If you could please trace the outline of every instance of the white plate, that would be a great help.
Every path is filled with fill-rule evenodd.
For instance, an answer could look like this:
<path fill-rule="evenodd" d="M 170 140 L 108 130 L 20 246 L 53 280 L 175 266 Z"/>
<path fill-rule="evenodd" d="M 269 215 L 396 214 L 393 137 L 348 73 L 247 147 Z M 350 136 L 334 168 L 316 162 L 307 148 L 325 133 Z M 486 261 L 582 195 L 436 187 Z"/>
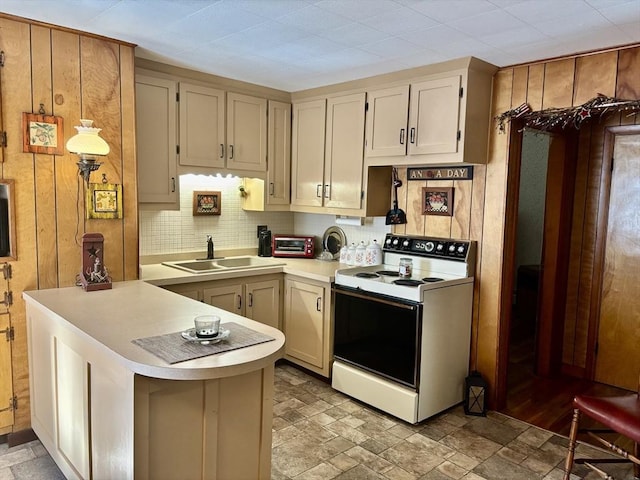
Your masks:
<path fill-rule="evenodd" d="M 213 338 L 201 338 L 196 336 L 194 327 L 185 331 L 181 332 L 181 336 L 186 340 L 190 342 L 195 342 L 199 343 L 203 345 L 215 344 L 229 337 L 231 332 L 227 329 L 221 328 L 217 336 Z"/>

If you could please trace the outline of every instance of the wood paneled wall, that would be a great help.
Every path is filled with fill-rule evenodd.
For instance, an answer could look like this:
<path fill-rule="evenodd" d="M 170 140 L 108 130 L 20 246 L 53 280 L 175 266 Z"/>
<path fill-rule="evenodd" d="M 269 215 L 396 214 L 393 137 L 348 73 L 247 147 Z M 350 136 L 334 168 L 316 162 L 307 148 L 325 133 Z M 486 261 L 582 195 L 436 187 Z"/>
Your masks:
<path fill-rule="evenodd" d="M 105 263 L 114 282 L 138 278 L 138 239 L 135 143 L 134 72 L 134 49 L 132 45 L 27 21 L 0 13 L 0 48 L 6 55 L 1 77 L 2 101 L 2 122 L 8 138 L 0 169 L 2 179 L 15 179 L 15 198 L 17 242 L 17 260 L 12 262 L 13 276 L 10 281 L 14 303 L 9 309 L 15 333 L 12 355 L 14 393 L 18 398 L 13 432 L 30 426 L 28 371 L 25 312 L 22 292 L 27 290 L 73 286 L 81 267 L 81 235 L 86 232 L 101 232 L 105 238 Z M 84 185 L 78 174 L 77 157 L 66 152 L 62 156 L 22 153 L 22 112 L 38 112 L 42 103 L 45 113 L 64 117 L 64 143 L 75 133 L 80 118 L 92 119 L 111 148 L 100 169 L 92 174 L 91 182 L 99 183 L 105 173 L 108 182 L 123 184 L 123 218 L 118 220 L 84 220 Z"/>
<path fill-rule="evenodd" d="M 512 227 L 506 223 L 509 174 L 520 160 L 510 155 L 510 129 L 504 134 L 500 134 L 495 124 L 490 133 L 490 148 L 484 187 L 485 199 L 482 234 L 479 239 L 482 245 L 479 263 L 479 288 L 478 309 L 474 325 L 477 338 L 476 366 L 489 381 L 492 388 L 490 397 L 495 406 L 500 383 L 505 380 L 508 345 L 500 343 L 508 337 L 499 333 L 505 329 L 506 310 L 511 307 L 510 288 L 512 280 L 507 258 L 503 255 L 507 230 Z M 495 76 L 492 109 L 493 117 L 527 102 L 533 110 L 579 105 L 600 94 L 626 99 L 640 99 L 640 46 L 630 47 L 502 69 Z M 606 126 L 638 122 L 637 115 L 628 117 L 617 114 L 602 119 L 593 119 L 580 130 L 577 176 L 575 186 L 568 288 L 566 310 L 564 344 L 564 361 L 573 365 L 584 364 L 586 357 L 586 332 L 591 321 L 589 309 L 594 263 L 597 205 L 603 146 L 603 131 Z"/>
<path fill-rule="evenodd" d="M 511 307 L 511 290 L 513 271 L 509 265 L 510 246 L 505 244 L 505 238 L 514 220 L 507 204 L 509 189 L 513 187 L 513 171 L 517 169 L 519 159 L 511 158 L 510 150 L 519 152 L 519 147 L 511 144 L 510 126 L 501 135 L 494 120 L 491 131 L 487 166 L 474 166 L 473 181 L 437 182 L 406 181 L 406 168 L 398 169 L 404 185 L 399 190 L 399 206 L 407 212 L 408 224 L 393 229 L 400 233 L 478 240 L 471 355 L 473 368 L 477 368 L 489 382 L 491 404 L 496 407 L 499 382 L 505 380 L 507 352 L 506 335 L 499 334 L 506 329 L 505 314 Z M 636 46 L 509 68 L 499 69 L 494 78 L 492 108 L 492 118 L 527 101 L 533 110 L 579 105 L 600 94 L 627 99 L 640 99 L 640 47 Z M 636 122 L 636 116 L 624 117 L 618 114 L 604 120 L 594 119 L 581 129 L 572 232 L 572 241 L 564 339 L 564 362 L 571 365 L 584 365 L 586 358 L 586 339 L 591 318 L 589 308 L 595 249 L 596 218 L 604 127 Z M 455 187 L 454 217 L 423 216 L 420 201 L 422 187 L 431 185 Z"/>

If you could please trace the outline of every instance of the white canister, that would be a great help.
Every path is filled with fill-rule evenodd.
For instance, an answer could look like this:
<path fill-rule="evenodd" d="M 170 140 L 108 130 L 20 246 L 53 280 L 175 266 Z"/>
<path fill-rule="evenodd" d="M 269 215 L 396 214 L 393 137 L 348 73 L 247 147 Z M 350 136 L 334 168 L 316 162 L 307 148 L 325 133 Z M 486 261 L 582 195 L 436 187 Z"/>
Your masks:
<path fill-rule="evenodd" d="M 374 238 L 373 243 L 372 243 L 366 247 L 365 260 L 365 265 L 382 265 L 382 250 L 380 246 Z"/>
<path fill-rule="evenodd" d="M 343 245 L 340 250 L 339 262 L 344 264 L 347 263 L 347 255 L 348 247 L 345 245 Z"/>
<path fill-rule="evenodd" d="M 356 247 L 354 243 L 352 243 L 348 248 L 347 252 L 346 261 L 347 265 L 355 265 L 355 255 Z"/>
<path fill-rule="evenodd" d="M 366 257 L 366 247 L 364 241 L 361 241 L 359 245 L 357 247 L 355 253 L 355 265 L 359 266 L 363 266 L 365 265 Z"/>

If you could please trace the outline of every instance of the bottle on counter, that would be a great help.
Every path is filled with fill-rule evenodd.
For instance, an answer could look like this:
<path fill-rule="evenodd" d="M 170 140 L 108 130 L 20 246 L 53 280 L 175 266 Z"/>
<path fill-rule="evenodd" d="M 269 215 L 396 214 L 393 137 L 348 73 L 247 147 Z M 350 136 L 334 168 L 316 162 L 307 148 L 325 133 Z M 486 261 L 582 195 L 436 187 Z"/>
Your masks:
<path fill-rule="evenodd" d="M 382 250 L 380 246 L 374 238 L 373 242 L 366 247 L 365 260 L 365 265 L 382 265 Z"/>
<path fill-rule="evenodd" d="M 347 263 L 347 255 L 348 247 L 345 245 L 343 245 L 340 250 L 340 253 L 339 262 L 345 264 Z"/>
<path fill-rule="evenodd" d="M 410 258 L 400 258 L 399 267 L 399 276 L 403 278 L 410 278 L 412 275 L 412 266 L 413 268 L 412 259 Z"/>
<path fill-rule="evenodd" d="M 355 253 L 356 248 L 355 243 L 352 243 L 348 248 L 347 252 L 346 261 L 347 265 L 355 265 L 355 257 L 356 251 Z"/>
<path fill-rule="evenodd" d="M 361 241 L 357 247 L 356 246 L 355 257 L 355 265 L 359 266 L 363 266 L 365 265 L 366 253 L 366 247 L 364 241 Z"/>

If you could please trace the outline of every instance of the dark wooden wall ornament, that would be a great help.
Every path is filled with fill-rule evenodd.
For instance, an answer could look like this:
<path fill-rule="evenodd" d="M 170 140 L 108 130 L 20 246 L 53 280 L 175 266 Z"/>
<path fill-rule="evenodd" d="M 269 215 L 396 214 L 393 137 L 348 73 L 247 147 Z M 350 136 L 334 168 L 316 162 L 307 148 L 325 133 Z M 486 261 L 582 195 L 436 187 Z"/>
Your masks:
<path fill-rule="evenodd" d="M 221 192 L 217 191 L 193 191 L 193 216 L 206 215 L 221 215 Z"/>
<path fill-rule="evenodd" d="M 98 233 L 85 233 L 82 237 L 82 270 L 80 274 L 80 282 L 83 288 L 87 291 L 92 291 L 108 289 L 112 288 L 111 278 L 104 263 L 104 238 L 102 234 Z"/>
<path fill-rule="evenodd" d="M 64 137 L 63 118 L 59 116 L 23 112 L 22 117 L 23 139 L 23 152 L 41 154 L 64 155 Z"/>
<path fill-rule="evenodd" d="M 422 187 L 422 194 L 423 214 L 428 215 L 452 216 L 453 214 L 454 189 L 451 187 Z"/>

